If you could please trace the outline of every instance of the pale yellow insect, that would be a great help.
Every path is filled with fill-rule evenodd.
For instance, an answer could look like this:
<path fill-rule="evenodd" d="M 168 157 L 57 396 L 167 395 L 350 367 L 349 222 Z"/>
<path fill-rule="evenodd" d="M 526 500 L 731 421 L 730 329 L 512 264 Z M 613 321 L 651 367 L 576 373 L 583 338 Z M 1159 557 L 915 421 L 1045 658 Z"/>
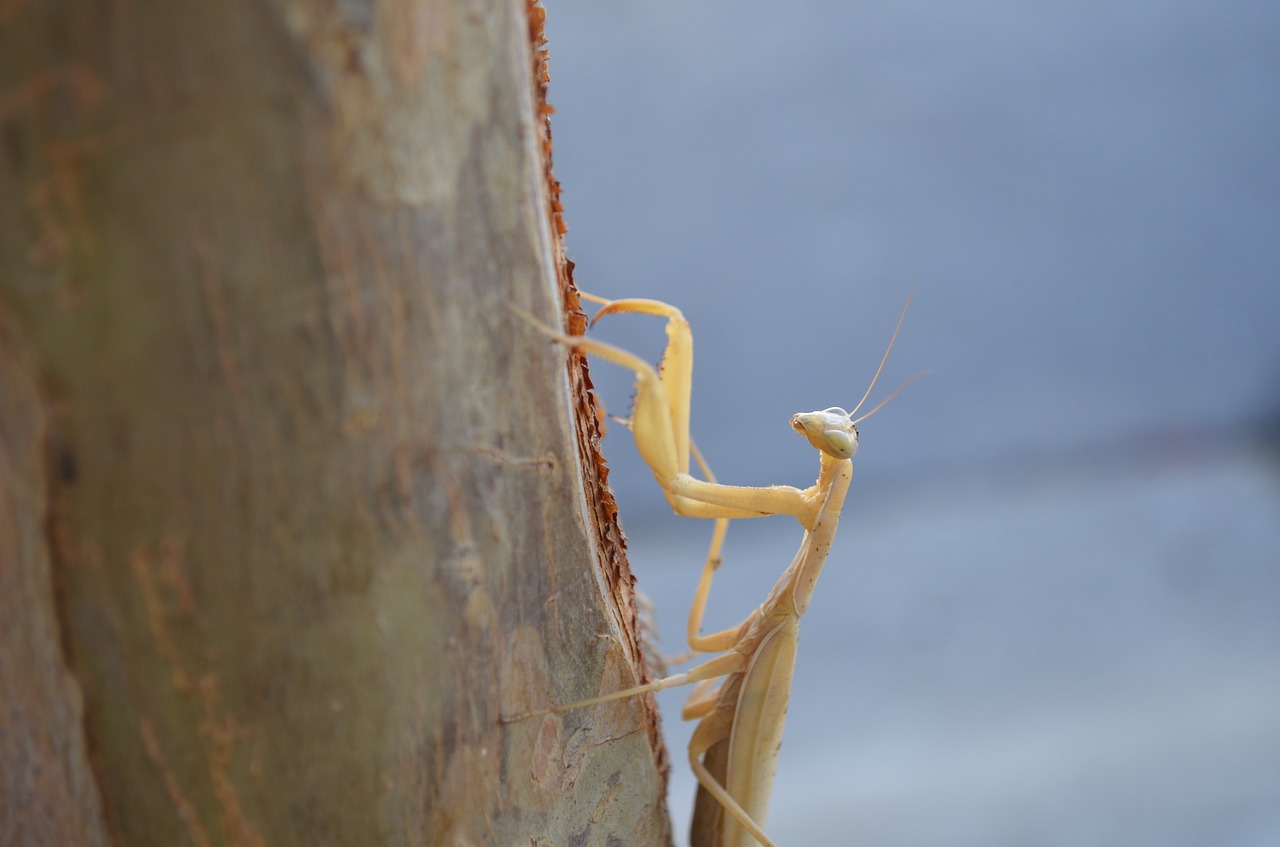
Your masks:
<path fill-rule="evenodd" d="M 793 415 L 790 425 L 820 451 L 820 471 L 815 485 L 803 490 L 789 486 L 747 487 L 718 484 L 689 437 L 693 336 L 680 310 L 657 300 L 637 299 L 609 301 L 583 295 L 603 305 L 593 320 L 617 312 L 637 312 L 666 317 L 668 341 L 659 370 L 631 353 L 600 341 L 537 327 L 563 345 L 628 368 L 637 376 L 631 425 L 640 452 L 678 515 L 716 519 L 715 530 L 688 621 L 688 643 L 693 652 L 722 654 L 687 671 L 637 687 L 548 709 L 540 714 L 565 711 L 681 685 L 699 682 L 684 706 L 682 718 L 699 721 L 689 744 L 689 763 L 702 788 L 715 802 L 710 804 L 700 795 L 693 827 L 694 847 L 775 847 L 763 831 L 779 751 L 796 652 L 799 620 L 809 606 L 819 574 L 830 550 L 852 475 L 852 458 L 858 449 L 857 423 L 873 414 L 905 387 L 905 383 L 864 416 L 852 418 L 874 388 L 905 316 L 906 306 L 868 390 L 852 412 L 837 408 Z M 762 605 L 737 626 L 711 635 L 699 634 L 714 572 L 719 566 L 728 520 L 779 514 L 795 516 L 806 530 L 799 550 Z M 708 479 L 698 480 L 688 473 L 691 452 Z"/>

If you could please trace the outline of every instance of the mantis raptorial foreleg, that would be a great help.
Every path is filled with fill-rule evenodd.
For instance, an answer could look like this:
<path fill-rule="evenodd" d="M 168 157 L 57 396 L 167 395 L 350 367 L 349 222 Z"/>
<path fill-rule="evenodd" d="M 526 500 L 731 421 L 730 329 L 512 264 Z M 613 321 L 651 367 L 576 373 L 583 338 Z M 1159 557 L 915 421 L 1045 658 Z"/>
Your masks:
<path fill-rule="evenodd" d="M 819 494 L 815 486 L 804 490 L 789 486 L 750 487 L 725 485 L 697 479 L 689 474 L 689 415 L 692 356 L 692 340 L 687 323 L 677 308 L 652 300 L 632 299 L 611 301 L 597 313 L 638 312 L 667 317 L 668 343 L 660 369 L 655 370 L 648 362 L 621 348 L 590 338 L 566 335 L 525 316 L 535 327 L 568 348 L 599 357 L 635 372 L 636 380 L 631 426 L 640 454 L 663 489 L 674 511 L 682 516 L 705 518 L 746 518 L 780 514 L 796 517 L 806 528 L 811 525 Z"/>
<path fill-rule="evenodd" d="M 677 514 L 716 519 L 717 523 L 690 614 L 688 636 L 690 647 L 700 653 L 722 653 L 685 672 L 640 686 L 549 709 L 542 713 L 565 711 L 686 684 L 697 684 L 683 708 L 684 718 L 699 720 L 689 746 L 690 765 L 703 790 L 725 813 L 695 820 L 695 847 L 775 847 L 762 831 L 777 761 L 795 657 L 799 620 L 811 601 L 816 582 L 831 547 L 852 476 L 852 459 L 859 445 L 856 424 L 880 409 L 903 385 L 863 417 L 853 418 L 877 381 L 902 323 L 901 316 L 874 378 L 852 413 L 836 408 L 792 415 L 791 426 L 821 453 L 818 482 L 804 491 L 790 486 L 746 487 L 719 484 L 691 442 L 688 431 L 693 341 L 687 323 L 677 308 L 652 300 L 606 301 L 588 297 L 605 305 L 595 317 L 628 310 L 666 317 L 668 344 L 659 370 L 627 351 L 593 339 L 567 335 L 527 319 L 562 345 L 627 368 L 636 374 L 636 394 L 630 424 L 640 451 Z M 713 576 L 719 565 L 728 519 L 784 514 L 798 518 L 806 530 L 799 549 L 763 604 L 738 626 L 710 635 L 699 634 Z M 688 472 L 691 452 L 707 477 L 698 481 Z"/>

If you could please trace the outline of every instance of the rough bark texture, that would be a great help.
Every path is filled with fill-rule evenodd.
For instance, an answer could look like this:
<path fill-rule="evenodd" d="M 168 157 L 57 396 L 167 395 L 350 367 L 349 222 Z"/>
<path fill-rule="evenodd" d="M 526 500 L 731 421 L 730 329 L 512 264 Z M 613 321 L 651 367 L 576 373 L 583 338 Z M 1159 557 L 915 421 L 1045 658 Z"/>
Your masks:
<path fill-rule="evenodd" d="M 504 724 L 501 717 L 631 684 L 643 674 L 621 537 L 603 482 L 586 373 L 510 312 L 511 304 L 553 323 L 581 321 L 561 250 L 557 190 L 550 173 L 540 9 L 520 0 L 23 2 L 0 2 L 0 637 L 0 842 L 6 844 L 496 844 L 667 844 L 662 796 L 665 766 L 649 704 L 638 701 Z"/>

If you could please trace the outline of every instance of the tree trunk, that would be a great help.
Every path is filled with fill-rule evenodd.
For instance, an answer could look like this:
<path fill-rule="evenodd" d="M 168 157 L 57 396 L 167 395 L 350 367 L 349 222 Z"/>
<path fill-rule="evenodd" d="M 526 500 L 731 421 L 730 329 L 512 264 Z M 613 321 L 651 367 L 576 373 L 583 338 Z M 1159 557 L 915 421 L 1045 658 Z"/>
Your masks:
<path fill-rule="evenodd" d="M 601 464 L 586 371 L 509 310 L 512 305 L 551 323 L 582 321 L 561 249 L 556 183 L 550 174 L 540 8 L 519 0 L 23 2 L 0 2 L 0 693 L 0 844 L 666 845 L 665 760 L 647 701 L 503 723 L 501 718 L 631 684 L 643 674 L 628 570 Z"/>

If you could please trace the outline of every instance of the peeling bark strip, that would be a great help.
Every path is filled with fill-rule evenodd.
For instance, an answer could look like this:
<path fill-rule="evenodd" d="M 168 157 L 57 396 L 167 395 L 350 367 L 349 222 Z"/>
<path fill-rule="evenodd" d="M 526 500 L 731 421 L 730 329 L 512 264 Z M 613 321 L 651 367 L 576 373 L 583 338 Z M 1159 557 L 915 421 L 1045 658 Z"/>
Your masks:
<path fill-rule="evenodd" d="M 611 603 L 606 605 L 617 610 L 623 647 L 640 683 L 650 682 L 636 600 L 635 580 L 625 553 L 625 538 L 620 528 L 617 505 L 608 484 L 608 470 L 601 448 L 603 410 L 596 404 L 586 356 L 573 356 L 570 362 L 570 376 L 579 455 L 583 457 L 582 471 L 588 502 L 592 509 L 602 575 Z M 547 101 L 549 80 L 547 40 L 544 33 L 545 11 L 535 0 L 527 0 L 531 40 L 534 51 L 534 82 L 545 182 L 550 202 L 553 254 L 568 330 L 576 335 L 586 330 L 587 321 L 573 278 L 574 264 L 564 253 L 564 235 L 567 230 L 560 198 L 561 186 L 553 171 L 550 118 L 555 109 Z M 644 698 L 648 714 L 647 730 L 662 772 L 663 796 L 670 765 L 657 718 L 656 701 L 650 694 Z"/>
<path fill-rule="evenodd" d="M 571 363 L 506 310 L 509 303 L 545 318 L 576 307 L 550 156 L 542 9 L 523 0 L 281 0 L 226 4 L 179 0 L 119 3 L 10 3 L 0 18 L 0 462 L 0 686 L 32 734 L 0 734 L 0 842 L 31 844 L 668 844 L 663 767 L 653 714 L 636 702 L 529 725 L 501 725 L 500 716 L 633 683 L 642 672 L 631 588 L 583 362 Z M 18 332 L 27 339 L 23 356 L 4 358 Z"/>

